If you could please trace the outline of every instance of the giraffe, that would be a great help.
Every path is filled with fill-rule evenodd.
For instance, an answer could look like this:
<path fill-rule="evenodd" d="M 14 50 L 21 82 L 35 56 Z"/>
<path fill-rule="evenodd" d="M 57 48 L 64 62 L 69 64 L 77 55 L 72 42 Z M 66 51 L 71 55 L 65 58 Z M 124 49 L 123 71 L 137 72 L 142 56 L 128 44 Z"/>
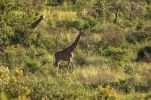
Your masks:
<path fill-rule="evenodd" d="M 59 67 L 59 63 L 61 60 L 64 61 L 68 61 L 68 68 L 71 61 L 72 63 L 72 53 L 77 46 L 79 42 L 81 36 L 84 36 L 84 34 L 80 29 L 80 31 L 77 37 L 73 43 L 72 44 L 61 51 L 56 52 L 54 55 L 54 61 L 55 59 L 54 64 L 54 66 Z"/>
<path fill-rule="evenodd" d="M 43 15 L 41 15 L 39 19 L 38 19 L 33 23 L 31 24 L 30 28 L 35 29 L 39 24 L 43 18 Z"/>

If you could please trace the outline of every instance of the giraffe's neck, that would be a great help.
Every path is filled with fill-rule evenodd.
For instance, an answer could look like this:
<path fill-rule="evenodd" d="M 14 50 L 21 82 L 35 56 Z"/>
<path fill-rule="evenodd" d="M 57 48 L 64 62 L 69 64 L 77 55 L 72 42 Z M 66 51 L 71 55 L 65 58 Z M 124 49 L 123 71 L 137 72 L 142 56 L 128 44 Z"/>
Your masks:
<path fill-rule="evenodd" d="M 78 44 L 78 43 L 80 39 L 81 34 L 79 32 L 79 34 L 76 39 L 71 45 L 64 49 L 64 51 L 66 51 L 68 53 L 72 53 Z"/>
<path fill-rule="evenodd" d="M 33 28 L 33 29 L 37 27 L 40 22 L 41 22 L 42 18 L 37 19 L 34 23 L 31 24 L 31 28 Z"/>

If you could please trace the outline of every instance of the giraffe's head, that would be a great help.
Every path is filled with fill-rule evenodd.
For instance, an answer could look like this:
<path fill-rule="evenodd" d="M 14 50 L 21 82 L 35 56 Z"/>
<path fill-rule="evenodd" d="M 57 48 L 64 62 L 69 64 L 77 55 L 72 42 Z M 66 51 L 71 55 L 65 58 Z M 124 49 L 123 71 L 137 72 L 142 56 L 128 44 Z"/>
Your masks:
<path fill-rule="evenodd" d="M 40 18 L 43 19 L 44 19 L 43 15 L 41 15 Z"/>
<path fill-rule="evenodd" d="M 85 36 L 84 32 L 83 32 L 81 28 L 79 32 L 81 36 Z"/>

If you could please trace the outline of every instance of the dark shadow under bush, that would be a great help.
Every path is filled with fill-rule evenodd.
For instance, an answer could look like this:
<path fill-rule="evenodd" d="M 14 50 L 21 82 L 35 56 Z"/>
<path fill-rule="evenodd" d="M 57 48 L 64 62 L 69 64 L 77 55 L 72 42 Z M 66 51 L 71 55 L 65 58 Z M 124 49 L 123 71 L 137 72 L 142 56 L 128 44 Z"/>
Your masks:
<path fill-rule="evenodd" d="M 140 61 L 151 62 L 151 47 L 150 46 L 146 46 L 142 48 L 138 51 L 137 57 L 137 61 Z"/>

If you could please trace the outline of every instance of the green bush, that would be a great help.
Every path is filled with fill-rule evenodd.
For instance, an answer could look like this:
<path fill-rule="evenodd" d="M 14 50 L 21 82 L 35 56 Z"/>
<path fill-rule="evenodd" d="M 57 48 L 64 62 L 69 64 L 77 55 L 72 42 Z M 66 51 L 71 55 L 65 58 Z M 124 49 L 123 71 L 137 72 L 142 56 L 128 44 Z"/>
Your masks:
<path fill-rule="evenodd" d="M 0 45 L 1 46 L 0 49 L 2 50 L 7 46 L 11 44 L 11 43 L 10 39 L 13 34 L 14 36 L 14 29 L 13 31 L 12 27 L 8 26 L 6 23 L 2 22 L 1 23 L 2 25 L 0 27 L 0 34 L 1 32 L 0 37 L 0 42 L 1 40 Z M 3 34 L 2 35 L 2 33 L 3 33 Z"/>
<path fill-rule="evenodd" d="M 146 100 L 147 100 L 151 99 L 151 93 L 147 94 L 144 98 Z"/>
<path fill-rule="evenodd" d="M 99 32 L 100 30 L 100 26 L 99 28 L 100 23 L 93 17 L 89 15 L 85 16 L 84 15 L 82 19 L 84 20 L 84 23 L 83 28 L 91 32 L 91 31 L 94 32 Z"/>
<path fill-rule="evenodd" d="M 6 49 L 4 51 L 2 57 L 3 55 L 2 59 L 3 61 L 3 65 L 9 66 L 10 68 L 17 67 L 23 67 L 25 64 L 25 60 L 27 56 L 26 55 L 26 50 L 20 45 L 15 45 L 17 46 L 13 45 L 15 46 L 10 46 L 6 47 Z"/>
<path fill-rule="evenodd" d="M 112 85 L 113 86 L 117 89 L 122 92 L 124 92 L 128 93 L 134 91 L 135 89 L 132 79 L 126 79 L 124 80 L 119 80 L 115 82 L 111 83 Z"/>
<path fill-rule="evenodd" d="M 67 21 L 69 22 L 66 26 L 68 27 L 66 28 L 72 27 L 76 29 L 78 29 L 82 28 L 86 31 L 89 32 L 99 32 L 100 30 L 100 26 L 99 28 L 100 24 L 100 23 L 93 17 L 89 15 L 82 15 L 84 16 L 80 16 L 80 18 L 74 21 Z"/>
<path fill-rule="evenodd" d="M 133 58 L 133 54 L 132 50 L 123 48 L 118 48 L 109 46 L 109 47 L 103 50 L 100 50 L 103 52 L 99 52 L 103 54 L 103 56 L 109 57 L 112 61 L 119 61 L 120 62 L 121 61 L 128 62 L 132 60 Z"/>
<path fill-rule="evenodd" d="M 81 66 L 86 64 L 87 62 L 84 56 L 78 56 L 74 58 L 76 59 L 75 60 L 77 64 L 81 65 Z"/>
<path fill-rule="evenodd" d="M 74 56 L 74 59 L 76 63 L 77 64 L 81 66 L 85 65 L 89 65 L 89 62 L 85 56 L 87 56 L 81 51 L 77 52 Z"/>
<path fill-rule="evenodd" d="M 150 33 L 151 32 L 135 32 L 133 33 L 128 36 L 127 37 L 128 42 L 132 43 L 136 43 L 139 42 L 140 43 L 144 41 L 149 40 L 151 36 Z"/>
<path fill-rule="evenodd" d="M 64 0 L 47 0 L 47 4 L 53 6 L 57 6 L 63 4 Z"/>
<path fill-rule="evenodd" d="M 31 58 L 28 62 L 27 60 L 26 67 L 27 65 L 27 70 L 31 71 L 29 72 L 35 72 L 38 68 L 39 70 L 40 64 L 40 62 L 35 60 L 31 60 Z"/>

